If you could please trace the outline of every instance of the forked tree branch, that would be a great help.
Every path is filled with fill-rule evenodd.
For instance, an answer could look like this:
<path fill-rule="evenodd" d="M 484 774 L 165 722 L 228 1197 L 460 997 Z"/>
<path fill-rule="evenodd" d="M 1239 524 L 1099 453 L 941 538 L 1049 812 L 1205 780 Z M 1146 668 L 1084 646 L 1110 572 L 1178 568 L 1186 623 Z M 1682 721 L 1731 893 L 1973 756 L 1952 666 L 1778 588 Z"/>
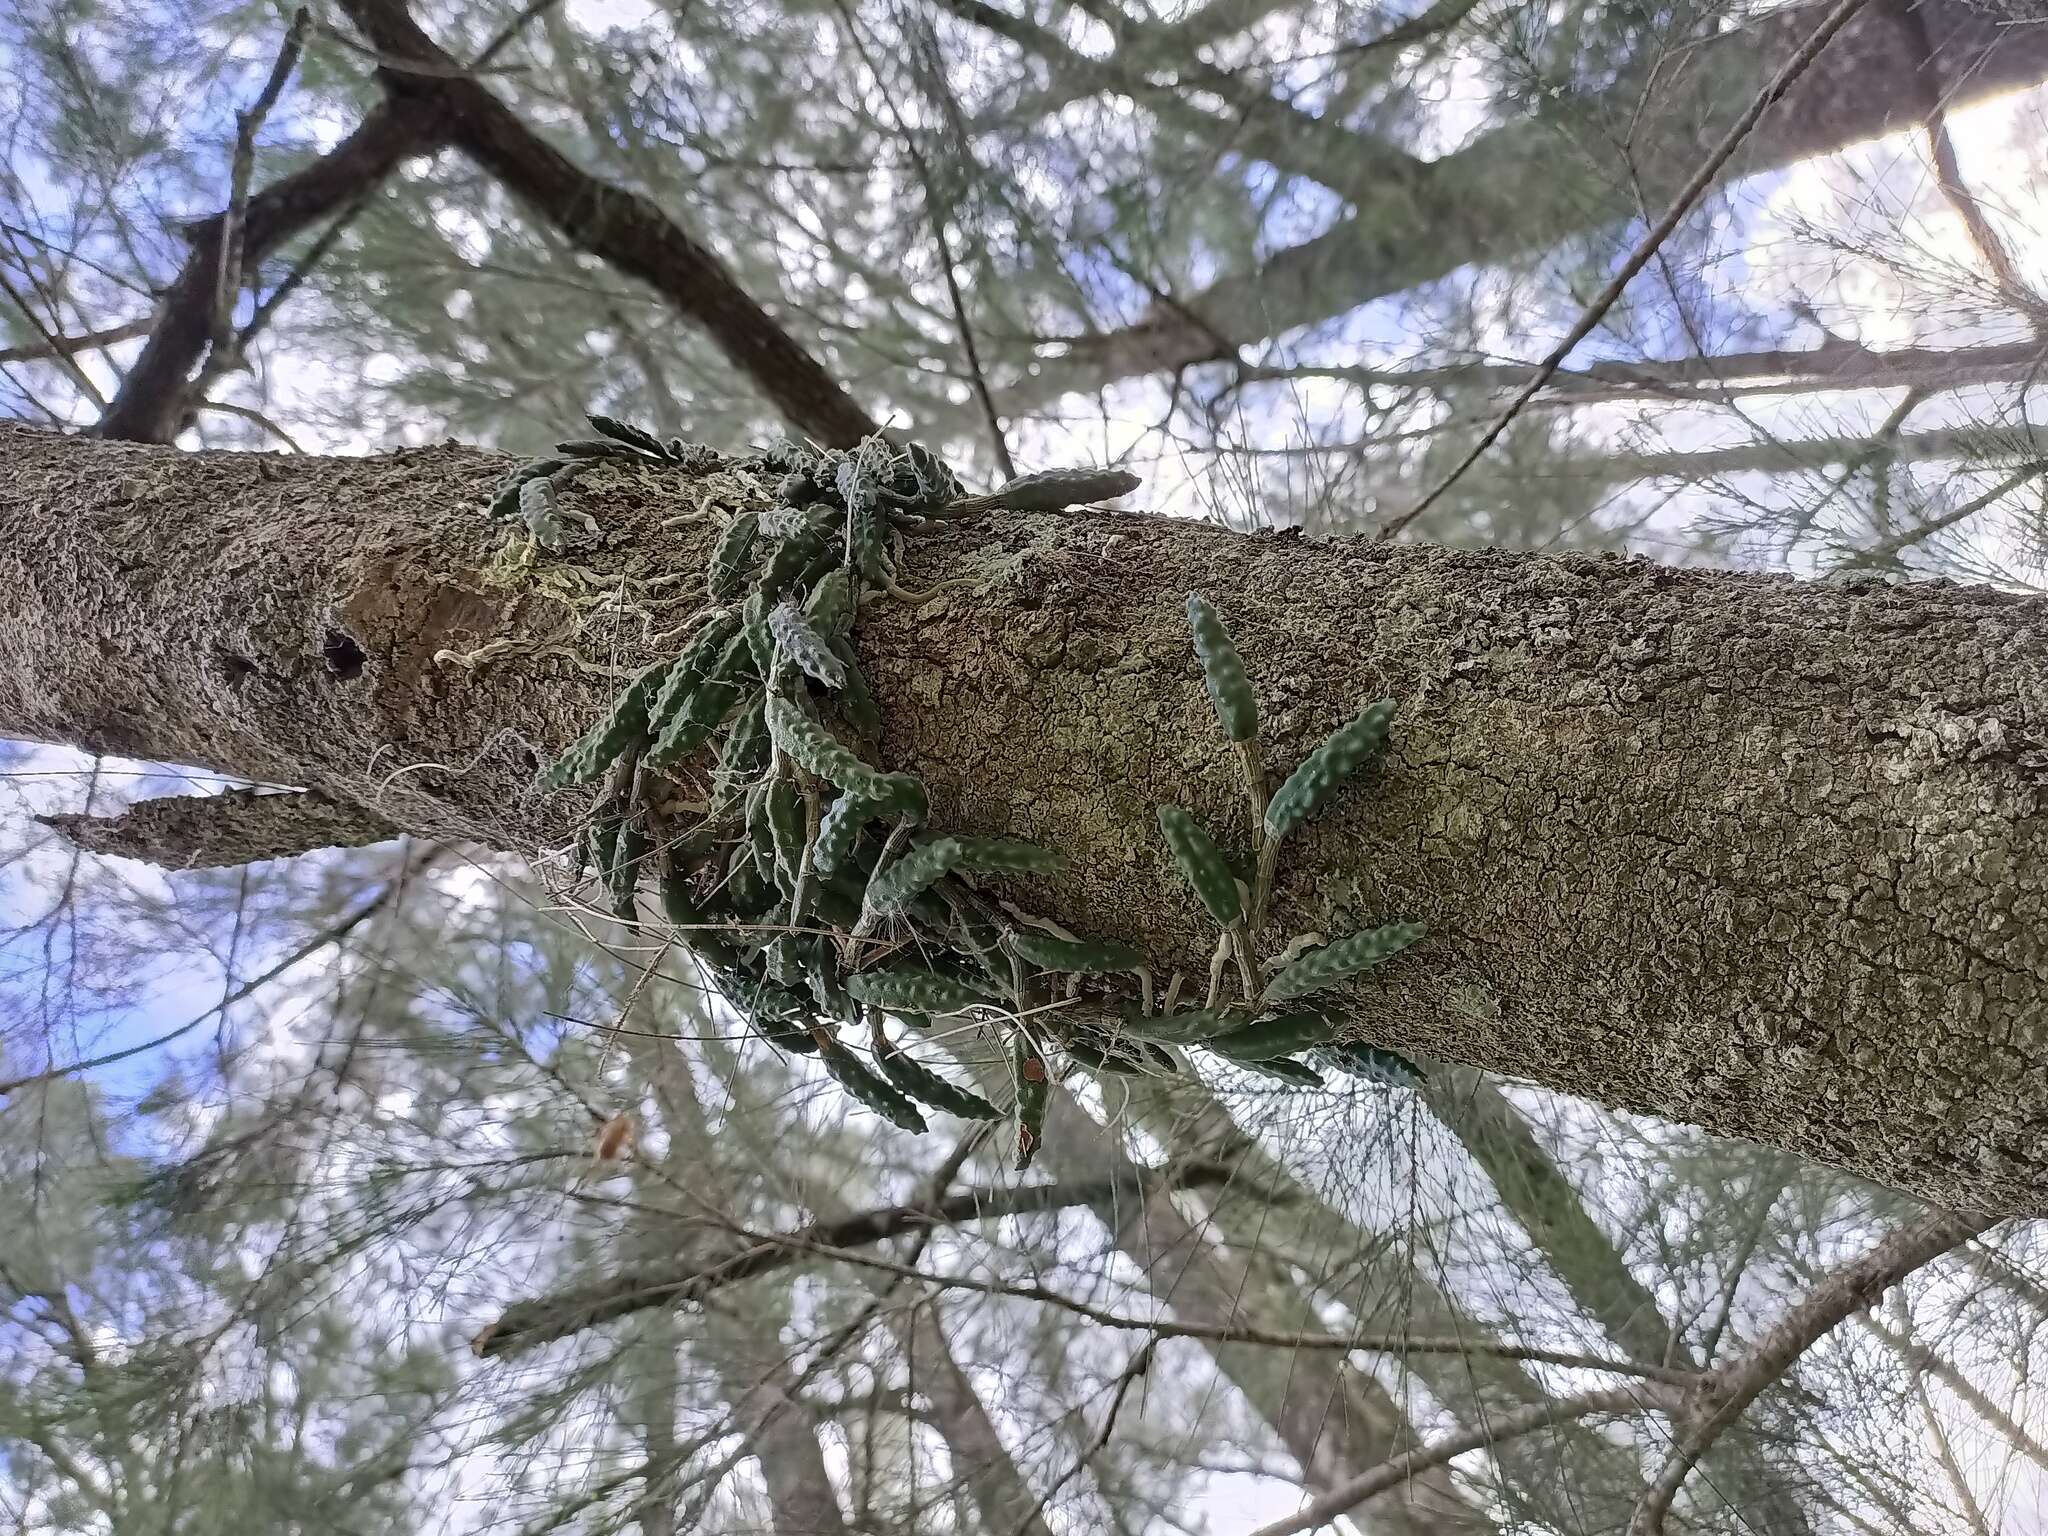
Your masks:
<path fill-rule="evenodd" d="M 738 372 L 771 401 L 793 427 L 829 446 L 849 446 L 877 430 L 874 422 L 827 370 L 743 289 L 719 256 L 644 196 L 586 173 L 535 133 L 416 24 L 401 0 L 342 0 L 342 8 L 385 60 L 380 74 L 393 96 L 430 102 L 446 114 L 453 143 L 574 244 L 656 289 L 680 314 L 703 328 Z M 398 60 L 428 65 L 433 74 L 414 73 Z"/>

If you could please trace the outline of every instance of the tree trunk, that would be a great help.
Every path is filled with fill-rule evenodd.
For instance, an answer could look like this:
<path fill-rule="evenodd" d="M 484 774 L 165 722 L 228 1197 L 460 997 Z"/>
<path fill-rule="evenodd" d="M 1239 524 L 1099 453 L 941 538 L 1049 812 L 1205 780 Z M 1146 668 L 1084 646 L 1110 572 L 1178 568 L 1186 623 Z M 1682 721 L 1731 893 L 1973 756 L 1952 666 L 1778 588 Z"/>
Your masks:
<path fill-rule="evenodd" d="M 1311 543 L 1141 516 L 990 513 L 912 536 L 900 582 L 939 596 L 864 605 L 855 640 L 883 715 L 879 763 L 924 779 L 939 829 L 1029 837 L 1065 852 L 1071 872 L 1032 883 L 1030 903 L 1072 927 L 1141 944 L 1161 972 L 1203 970 L 1214 936 L 1169 864 L 1152 808 L 1178 800 L 1226 840 L 1247 840 L 1245 798 L 1201 690 L 1181 603 L 1190 587 L 1208 590 L 1227 614 L 1260 691 L 1267 762 L 1282 773 L 1364 701 L 1390 694 L 1402 703 L 1390 754 L 1289 842 L 1274 902 L 1274 939 L 1412 916 L 1431 936 L 1356 992 L 1373 1039 L 1786 1148 L 1953 1205 L 2029 1214 L 2048 1211 L 2048 1113 L 2043 782 L 2048 782 L 2048 601 L 1933 583 L 1901 587 L 1667 569 L 1640 561 Z M 507 555 L 480 506 L 505 459 L 450 445 L 353 460 L 174 451 L 0 430 L 0 581 L 16 598 L 0 625 L 0 731 L 321 790 L 412 830 L 529 851 L 566 841 L 589 799 L 533 792 L 533 769 L 596 719 L 625 675 L 692 614 L 691 580 L 721 522 L 706 509 L 758 493 L 744 476 L 601 465 L 566 494 L 604 529 L 568 557 Z"/>

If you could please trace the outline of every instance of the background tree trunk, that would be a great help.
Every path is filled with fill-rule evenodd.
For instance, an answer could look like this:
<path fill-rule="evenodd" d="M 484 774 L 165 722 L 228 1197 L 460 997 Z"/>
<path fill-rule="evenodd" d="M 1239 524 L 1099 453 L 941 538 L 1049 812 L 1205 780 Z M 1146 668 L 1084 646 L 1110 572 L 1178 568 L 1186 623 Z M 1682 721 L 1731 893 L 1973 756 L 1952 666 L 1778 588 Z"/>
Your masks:
<path fill-rule="evenodd" d="M 1390 756 L 1290 843 L 1275 901 L 1275 935 L 1419 916 L 1433 936 L 1358 996 L 1372 1038 L 1798 1151 L 1951 1204 L 2026 1213 L 2048 1210 L 2043 826 L 2046 603 L 1985 590 L 1685 572 L 1637 561 L 1327 545 L 1136 516 L 989 515 L 914 537 L 900 579 L 914 590 L 958 583 L 922 605 L 879 600 L 864 607 L 856 640 L 886 723 L 878 758 L 926 779 L 939 827 L 1033 838 L 1062 849 L 1073 868 L 1019 896 L 1072 926 L 1139 942 L 1165 971 L 1201 967 L 1212 939 L 1166 860 L 1152 808 L 1179 800 L 1227 840 L 1246 837 L 1245 800 L 1199 687 L 1181 603 L 1192 587 L 1219 600 L 1260 688 L 1268 762 L 1282 772 L 1364 701 L 1389 693 L 1403 703 Z M 508 560 L 480 505 L 505 460 L 449 445 L 360 460 L 197 454 L 9 429 L 0 434 L 0 583 L 17 596 L 0 629 L 0 731 L 318 789 L 414 830 L 531 851 L 565 839 L 585 801 L 532 794 L 534 767 L 588 725 L 657 636 L 690 617 L 689 583 L 645 584 L 697 568 L 720 523 L 707 507 L 753 493 L 744 480 L 600 467 L 568 494 L 603 525 L 588 554 Z"/>

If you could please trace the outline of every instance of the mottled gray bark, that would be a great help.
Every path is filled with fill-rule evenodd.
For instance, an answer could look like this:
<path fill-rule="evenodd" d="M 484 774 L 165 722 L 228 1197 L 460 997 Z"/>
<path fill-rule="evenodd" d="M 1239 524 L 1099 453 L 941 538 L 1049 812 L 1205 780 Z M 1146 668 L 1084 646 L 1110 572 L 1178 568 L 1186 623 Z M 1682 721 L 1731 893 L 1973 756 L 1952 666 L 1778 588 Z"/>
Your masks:
<path fill-rule="evenodd" d="M 1804 1153 L 1952 1205 L 2048 1211 L 2048 947 L 2040 921 L 2048 884 L 2048 602 L 1950 585 L 1813 584 L 1628 561 L 1310 543 L 1133 515 L 992 514 L 912 538 L 903 585 L 962 583 L 919 607 L 896 599 L 864 607 L 856 639 L 885 720 L 877 758 L 925 778 L 939 827 L 1031 837 L 1066 851 L 1073 871 L 1015 893 L 1072 926 L 1141 943 L 1164 971 L 1202 967 L 1211 940 L 1156 837 L 1153 806 L 1177 799 L 1230 840 L 1246 836 L 1245 801 L 1199 688 L 1180 599 L 1200 586 L 1225 610 L 1260 688 L 1268 761 L 1283 771 L 1364 700 L 1390 693 L 1403 702 L 1391 755 L 1290 844 L 1274 904 L 1276 936 L 1396 916 L 1427 918 L 1432 936 L 1357 994 L 1373 1038 Z M 718 526 L 704 496 L 750 494 L 735 476 L 709 487 L 663 470 L 600 468 L 570 493 L 605 529 L 588 549 L 522 566 L 497 556 L 480 500 L 505 460 L 450 445 L 359 461 L 175 452 L 9 429 L 0 434 L 0 586 L 17 595 L 0 625 L 0 731 L 317 788 L 414 831 L 527 850 L 564 841 L 587 799 L 533 794 L 533 768 L 602 710 L 622 674 L 691 614 L 690 580 Z M 571 605 L 619 572 L 637 573 L 623 605 Z"/>

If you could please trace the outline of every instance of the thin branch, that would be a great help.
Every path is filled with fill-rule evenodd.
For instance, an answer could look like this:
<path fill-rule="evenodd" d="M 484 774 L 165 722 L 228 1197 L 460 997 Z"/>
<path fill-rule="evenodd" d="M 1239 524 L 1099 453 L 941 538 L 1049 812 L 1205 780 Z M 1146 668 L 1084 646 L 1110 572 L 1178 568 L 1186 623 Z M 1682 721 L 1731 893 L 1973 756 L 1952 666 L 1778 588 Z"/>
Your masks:
<path fill-rule="evenodd" d="M 949 210 L 939 197 L 937 181 L 909 126 L 897 110 L 878 69 L 858 31 L 857 20 L 842 0 L 839 10 L 851 38 L 873 77 L 923 188 L 925 209 L 937 251 L 950 307 L 972 385 L 987 426 L 998 467 L 1005 480 L 1015 479 L 1017 473 L 1000 417 L 979 356 L 978 348 L 957 278 L 948 227 Z M 920 57 L 918 73 L 925 77 L 927 91 L 936 91 L 933 81 L 943 79 L 934 60 Z M 919 39 L 930 49 L 936 49 L 927 29 Z"/>
<path fill-rule="evenodd" d="M 1502 411 L 1460 463 L 1414 506 L 1382 528 L 1376 539 L 1393 539 L 1447 492 L 1477 462 L 1551 378 L 1571 351 L 1600 324 L 1622 293 L 1709 188 L 1764 113 L 1802 76 L 1829 43 L 1870 0 L 1840 0 L 1752 101 L 1678 195 L 1657 225 L 1646 235 L 1613 278 L 1590 303 L 1563 340 L 1548 355 L 1515 399 Z"/>
<path fill-rule="evenodd" d="M 1992 1536 L 1991 1529 L 1970 1487 L 1927 1386 L 1925 1373 L 1914 1367 L 1910 1372 L 1914 1392 L 1925 1428 L 1936 1449 L 1937 1458 L 1958 1504 L 1975 1536 Z"/>
<path fill-rule="evenodd" d="M 1420 178 L 1389 177 L 1357 194 L 1357 207 L 1320 234 L 1278 250 L 1250 268 L 1222 274 L 1189 298 L 1192 305 L 1252 339 L 1311 325 L 1433 282 L 1468 264 L 1504 261 L 1517 252 L 1547 250 L 1639 213 L 1620 168 L 1601 163 L 1583 195 L 1533 196 L 1544 172 L 1545 121 L 1594 124 L 1625 119 L 1643 94 L 1642 70 L 1634 69 L 1546 104 L 1542 116 L 1505 122 L 1434 162 Z M 1759 175 L 1894 129 L 1914 71 L 1900 49 L 1863 24 L 1841 40 L 1852 54 L 1854 89 L 1821 90 L 1810 80 L 1753 132 L 1730 174 Z M 1746 25 L 1711 32 L 1686 46 L 1686 68 L 1666 75 L 1659 92 L 1660 160 L 1674 180 L 1698 152 L 1690 147 L 1696 123 L 1724 123 L 1737 106 L 1730 79 L 1762 79 L 1806 40 L 1807 6 L 1784 5 Z M 1004 403 L 1014 418 L 1031 412 L 1070 392 L 1099 390 L 1118 380 L 1213 359 L 1210 338 L 1170 315 L 1152 310 L 1111 330 L 1083 326 L 1046 340 L 1035 372 L 1009 380 Z M 2048 67 L 2048 28 L 1983 25 L 1949 38 L 1940 61 L 1940 80 L 1952 109 L 2039 84 Z M 1395 242 L 1388 231 L 1427 228 L 1435 238 Z"/>
<path fill-rule="evenodd" d="M 238 111 L 230 174 L 230 198 L 222 221 L 210 340 L 215 350 L 227 353 L 235 344 L 233 313 L 241 286 L 244 257 L 244 232 L 256 136 L 279 97 L 298 60 L 311 19 L 309 8 L 302 6 L 295 11 L 279 53 L 259 95 L 247 111 Z"/>
<path fill-rule="evenodd" d="M 526 25 L 557 4 L 560 0 L 529 0 L 527 4 L 495 35 L 471 62 L 466 72 L 471 77 L 485 72 L 499 53 L 513 42 Z"/>
<path fill-rule="evenodd" d="M 324 21 L 315 23 L 315 29 L 331 41 L 380 70 L 426 79 L 469 80 L 482 74 L 512 74 L 522 72 L 526 66 L 513 64 L 487 69 L 462 64 L 451 58 L 441 61 L 429 61 L 384 51 L 359 41 L 343 30 Z"/>
<path fill-rule="evenodd" d="M 1701 1455 L 1735 1423 L 1753 1400 L 1786 1373 L 1808 1349 L 1850 1315 L 1872 1304 L 1886 1290 L 1926 1264 L 1991 1228 L 1999 1218 L 1987 1215 L 1966 1216 L 1939 1210 L 1895 1232 L 1826 1278 L 1771 1329 L 1756 1347 L 1706 1378 L 1676 1427 L 1671 1451 L 1630 1519 L 1629 1536 L 1660 1536 L 1675 1496 Z"/>
<path fill-rule="evenodd" d="M 52 357 L 67 362 L 76 352 L 97 350 L 147 335 L 151 328 L 152 321 L 143 319 L 75 336 L 50 335 L 41 342 L 0 349 L 0 363 L 46 360 Z"/>
<path fill-rule="evenodd" d="M 241 366 L 247 357 L 250 345 L 322 261 L 346 229 L 374 198 L 378 183 L 371 182 L 331 220 L 299 256 L 285 276 L 259 301 L 250 319 L 237 331 L 229 348 L 212 348 L 186 390 L 188 397 L 200 402 L 198 408 L 226 408 L 204 400 L 213 383 L 230 368 Z"/>
<path fill-rule="evenodd" d="M 1822 346 L 1640 361 L 1601 360 L 1579 369 L 1558 369 L 1543 387 L 1556 391 L 1558 405 L 1593 404 L 1635 399 L 1720 400 L 1749 395 L 1919 386 L 1930 390 L 2028 378 L 2048 363 L 2048 347 L 2040 340 L 1951 348 L 1918 347 L 1875 350 L 1837 337 Z M 1539 371 L 1539 364 L 1478 362 L 1427 367 L 1304 366 L 1240 365 L 1231 387 L 1309 379 L 1335 380 L 1364 389 L 1415 391 L 1510 387 L 1524 384 Z"/>
<path fill-rule="evenodd" d="M 1441 1466 L 1459 1456 L 1563 1423 L 1597 1414 L 1633 1416 L 1674 1411 L 1677 1397 L 1668 1390 L 1640 1383 L 1632 1387 L 1600 1389 L 1536 1405 L 1516 1412 L 1491 1416 L 1482 1424 L 1445 1436 L 1371 1468 L 1317 1498 L 1295 1514 L 1257 1529 L 1250 1536 L 1296 1536 L 1330 1523 L 1372 1497 L 1408 1482 L 1420 1473 Z"/>
<path fill-rule="evenodd" d="M 1018 476 L 999 412 L 980 359 L 978 347 L 957 278 L 946 213 L 938 204 L 929 169 L 913 148 L 912 153 L 925 186 L 927 211 L 951 308 L 972 383 L 987 426 L 997 466 L 1006 481 Z"/>
<path fill-rule="evenodd" d="M 1905 550 L 1957 525 L 2000 500 L 2012 492 L 2048 473 L 2048 459 L 2039 459 L 2024 465 L 1996 485 L 1947 512 L 1888 538 L 1867 550 L 1859 552 L 1843 563 L 1842 569 L 1863 569 L 1890 564 Z"/>
<path fill-rule="evenodd" d="M 1120 1330 L 1152 1332 L 1158 1336 L 1290 1350 L 1322 1350 L 1410 1355 L 1444 1354 L 1517 1360 L 1613 1373 L 1681 1387 L 1697 1384 L 1699 1373 L 1646 1362 L 1482 1341 L 1467 1336 L 1437 1337 L 1380 1334 L 1291 1332 L 1236 1325 L 1183 1323 L 1163 1318 L 1132 1317 L 1095 1306 L 1041 1285 L 934 1275 L 861 1254 L 841 1252 L 830 1255 L 839 1262 L 915 1279 L 937 1288 L 1030 1301 L 1055 1307 L 1102 1326 Z"/>
<path fill-rule="evenodd" d="M 454 66 L 454 61 L 412 18 L 402 0 L 342 0 L 342 9 L 384 59 L 384 85 L 396 96 L 435 103 L 460 149 L 580 249 L 653 287 L 711 338 L 738 372 L 775 406 L 792 425 L 831 447 L 847 447 L 878 430 L 876 424 L 827 368 L 742 288 L 723 259 L 645 196 L 588 174 L 534 132 L 490 90 Z"/>
<path fill-rule="evenodd" d="M 242 1001 L 313 954 L 339 942 L 382 909 L 404 885 L 403 874 L 350 913 L 305 941 L 275 964 L 227 993 L 213 1007 L 169 1031 L 122 1049 L 0 1082 L 0 1099 L 25 1088 L 127 1060 L 162 1047 L 186 1035 Z M 418 861 L 412 872 L 425 868 L 442 850 L 431 847 Z"/>
<path fill-rule="evenodd" d="M 46 326 L 16 286 L 0 270 L 0 294 L 4 294 L 38 335 L 43 355 L 56 357 L 85 396 L 98 406 L 104 406 L 105 398 L 72 354 L 72 349 L 61 333 Z"/>
<path fill-rule="evenodd" d="M 1995 1402 L 1962 1371 L 1913 1336 L 1893 1332 L 1868 1315 L 1859 1315 L 1857 1320 L 1864 1329 L 1890 1347 L 1915 1371 L 1930 1374 L 2039 1469 L 2048 1473 L 2048 1448 Z"/>
<path fill-rule="evenodd" d="M 237 403 L 218 401 L 201 401 L 199 409 L 231 415 L 250 421 L 281 441 L 291 452 L 303 454 L 306 450 L 289 432 L 258 409 Z"/>
<path fill-rule="evenodd" d="M 1937 188 L 1961 221 L 1968 238 L 1989 271 L 2000 296 L 2018 312 L 2028 317 L 2032 328 L 2040 335 L 2048 310 L 2040 295 L 2029 286 L 2012 252 L 1967 184 L 1949 125 L 1947 105 L 1939 88 L 1925 75 L 1935 64 L 1935 44 L 1917 0 L 1887 0 L 1886 8 L 1897 30 L 1906 36 L 1916 55 L 1919 71 L 1914 78 L 1921 97 L 1921 119 L 1926 132 Z"/>
<path fill-rule="evenodd" d="M 1097 1434 L 1070 1466 L 1049 1486 L 1030 1511 L 1014 1524 L 1009 1536 L 1023 1536 L 1038 1524 L 1046 1508 L 1065 1486 L 1081 1473 L 1107 1445 L 1113 1433 L 1117 1418 L 1131 1389 L 1147 1372 L 1158 1343 L 1156 1336 L 1142 1344 L 1118 1375 L 1112 1396 Z"/>
<path fill-rule="evenodd" d="M 1228 1165 L 1200 1162 L 1073 1185 L 1053 1184 L 970 1190 L 940 1200 L 886 1207 L 812 1225 L 788 1234 L 739 1233 L 743 1248 L 710 1263 L 686 1259 L 673 1267 L 625 1274 L 603 1283 L 512 1303 L 472 1341 L 479 1356 L 494 1357 L 521 1351 L 645 1309 L 699 1302 L 717 1289 L 787 1267 L 807 1257 L 879 1243 L 898 1235 L 1009 1215 L 1146 1198 L 1157 1188 L 1194 1188 L 1228 1181 L 1233 1171 Z"/>
<path fill-rule="evenodd" d="M 1478 0 L 1436 0 L 1427 9 L 1370 38 L 1354 43 L 1343 44 L 1332 50 L 1335 55 L 1361 55 L 1432 39 L 1453 28 L 1478 5 Z"/>
<path fill-rule="evenodd" d="M 307 227 L 362 198 L 407 157 L 436 151 L 444 141 L 445 118 L 438 102 L 386 99 L 370 111 L 353 133 L 315 161 L 255 194 L 248 202 L 242 231 L 243 261 L 256 261 Z M 167 443 L 174 439 L 188 415 L 188 383 L 210 338 L 223 220 L 218 216 L 198 222 L 185 232 L 193 245 L 179 274 L 164 295 L 151 336 L 93 430 L 95 436 L 119 440 Z"/>

